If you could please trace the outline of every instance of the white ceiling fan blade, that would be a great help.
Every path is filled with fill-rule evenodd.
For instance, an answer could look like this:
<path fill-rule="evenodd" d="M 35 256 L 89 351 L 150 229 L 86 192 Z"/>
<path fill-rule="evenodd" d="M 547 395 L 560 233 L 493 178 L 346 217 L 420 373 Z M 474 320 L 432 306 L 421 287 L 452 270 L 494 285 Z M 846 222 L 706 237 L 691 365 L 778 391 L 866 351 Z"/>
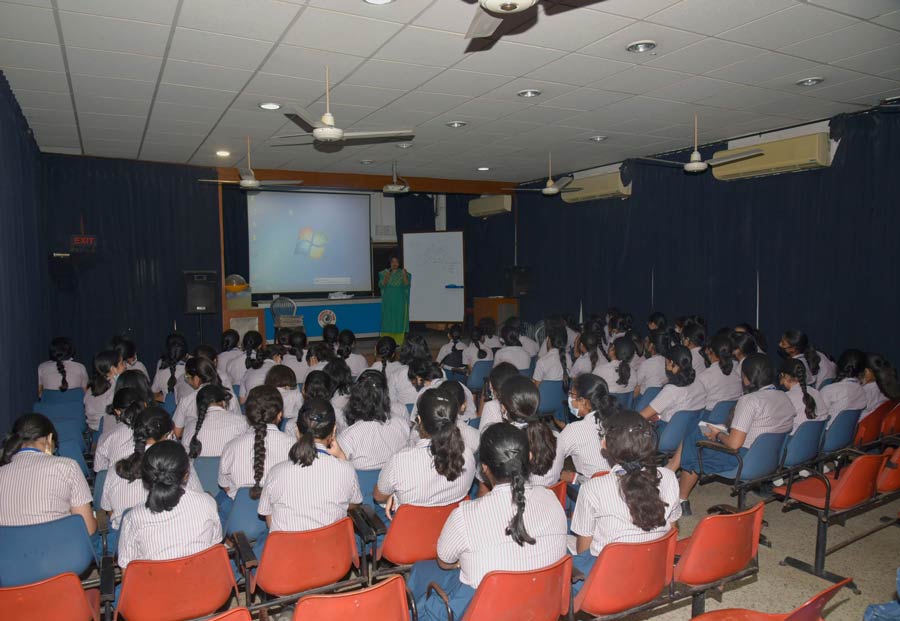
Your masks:
<path fill-rule="evenodd" d="M 674 161 L 648 157 L 638 157 L 632 159 L 639 161 L 645 161 L 651 163 L 669 166 L 677 168 L 683 168 L 685 162 L 678 162 Z"/>
<path fill-rule="evenodd" d="M 242 180 L 254 180 L 255 178 L 253 171 L 249 168 L 238 168 L 239 174 Z"/>
<path fill-rule="evenodd" d="M 583 188 L 575 187 L 570 187 L 559 191 L 562 193 L 571 193 L 583 191 Z"/>
<path fill-rule="evenodd" d="M 711 166 L 715 166 L 743 160 L 761 155 L 763 155 L 764 151 L 760 149 L 754 149 L 718 158 L 714 158 L 706 161 L 707 164 Z"/>
<path fill-rule="evenodd" d="M 199 179 L 198 179 L 198 182 L 208 183 L 212 183 L 224 185 L 237 185 L 241 182 L 237 181 L 227 180 Z"/>
<path fill-rule="evenodd" d="M 311 134 L 308 131 L 303 133 L 287 134 L 278 135 L 271 138 L 272 140 L 285 139 L 302 138 L 307 137 Z"/>
<path fill-rule="evenodd" d="M 298 106 L 292 106 L 290 111 L 284 113 L 284 116 L 303 129 L 309 134 L 316 128 L 326 127 L 312 113 L 305 109 Z"/>
<path fill-rule="evenodd" d="M 413 129 L 406 129 L 402 130 L 370 131 L 352 131 L 344 132 L 343 136 L 343 140 L 351 140 L 379 138 L 387 138 L 414 137 L 415 133 Z"/>
<path fill-rule="evenodd" d="M 275 148 L 280 147 L 308 146 L 315 144 L 315 140 L 311 140 L 307 142 L 294 143 L 272 144 L 267 146 Z"/>
<path fill-rule="evenodd" d="M 303 180 L 261 180 L 260 183 L 264 186 L 283 186 L 298 185 L 303 183 Z"/>
<path fill-rule="evenodd" d="M 567 176 L 556 180 L 554 183 L 554 186 L 561 191 L 571 184 L 574 180 L 574 176 Z"/>
<path fill-rule="evenodd" d="M 501 188 L 501 190 L 505 191 L 526 192 L 543 192 L 544 188 Z"/>
<path fill-rule="evenodd" d="M 490 37 L 503 22 L 503 18 L 491 14 L 478 6 L 475 14 L 465 36 L 466 39 Z"/>

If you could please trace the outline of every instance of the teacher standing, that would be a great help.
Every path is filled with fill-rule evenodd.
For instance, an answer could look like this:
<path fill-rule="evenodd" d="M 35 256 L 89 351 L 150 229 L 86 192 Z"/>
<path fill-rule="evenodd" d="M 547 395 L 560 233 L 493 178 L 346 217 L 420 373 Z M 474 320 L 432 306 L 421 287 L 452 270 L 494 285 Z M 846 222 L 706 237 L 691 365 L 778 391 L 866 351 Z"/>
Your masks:
<path fill-rule="evenodd" d="M 382 297 L 382 312 L 381 335 L 392 337 L 398 344 L 402 344 L 409 327 L 409 300 L 411 275 L 401 265 L 397 256 L 391 256 L 389 268 L 379 272 L 379 286 Z"/>

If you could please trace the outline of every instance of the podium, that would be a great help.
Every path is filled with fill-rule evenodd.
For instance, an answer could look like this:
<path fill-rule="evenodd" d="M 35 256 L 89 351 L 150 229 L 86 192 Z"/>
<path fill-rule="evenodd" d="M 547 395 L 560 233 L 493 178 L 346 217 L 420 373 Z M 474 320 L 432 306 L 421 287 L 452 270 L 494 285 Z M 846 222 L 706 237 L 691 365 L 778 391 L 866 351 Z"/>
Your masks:
<path fill-rule="evenodd" d="M 490 316 L 499 326 L 510 317 L 519 315 L 519 301 L 517 298 L 505 297 L 486 297 L 482 298 L 474 298 L 473 305 L 474 320 L 476 324 L 481 319 Z"/>

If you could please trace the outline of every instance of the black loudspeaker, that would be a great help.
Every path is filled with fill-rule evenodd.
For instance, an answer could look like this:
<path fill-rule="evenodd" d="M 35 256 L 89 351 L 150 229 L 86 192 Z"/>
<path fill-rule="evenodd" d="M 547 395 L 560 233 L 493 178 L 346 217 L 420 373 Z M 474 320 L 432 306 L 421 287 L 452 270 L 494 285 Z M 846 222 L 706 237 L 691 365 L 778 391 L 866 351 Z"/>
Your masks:
<path fill-rule="evenodd" d="M 506 276 L 509 286 L 510 297 L 520 297 L 528 295 L 532 284 L 532 272 L 531 267 L 513 266 L 506 269 Z"/>
<path fill-rule="evenodd" d="M 218 312 L 220 295 L 217 271 L 183 271 L 184 279 L 186 307 L 185 314 L 213 314 Z"/>

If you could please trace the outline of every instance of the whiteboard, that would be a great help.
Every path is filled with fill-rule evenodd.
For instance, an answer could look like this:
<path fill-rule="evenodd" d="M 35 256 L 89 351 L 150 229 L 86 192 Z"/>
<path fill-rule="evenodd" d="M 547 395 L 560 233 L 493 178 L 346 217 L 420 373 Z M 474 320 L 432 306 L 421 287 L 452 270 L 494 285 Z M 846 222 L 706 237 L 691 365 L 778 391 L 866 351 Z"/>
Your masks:
<path fill-rule="evenodd" d="M 403 264 L 411 276 L 411 283 L 409 317 L 410 321 L 427 322 L 463 322 L 465 309 L 463 247 L 463 232 L 435 232 L 433 233 L 412 233 L 403 235 Z"/>

